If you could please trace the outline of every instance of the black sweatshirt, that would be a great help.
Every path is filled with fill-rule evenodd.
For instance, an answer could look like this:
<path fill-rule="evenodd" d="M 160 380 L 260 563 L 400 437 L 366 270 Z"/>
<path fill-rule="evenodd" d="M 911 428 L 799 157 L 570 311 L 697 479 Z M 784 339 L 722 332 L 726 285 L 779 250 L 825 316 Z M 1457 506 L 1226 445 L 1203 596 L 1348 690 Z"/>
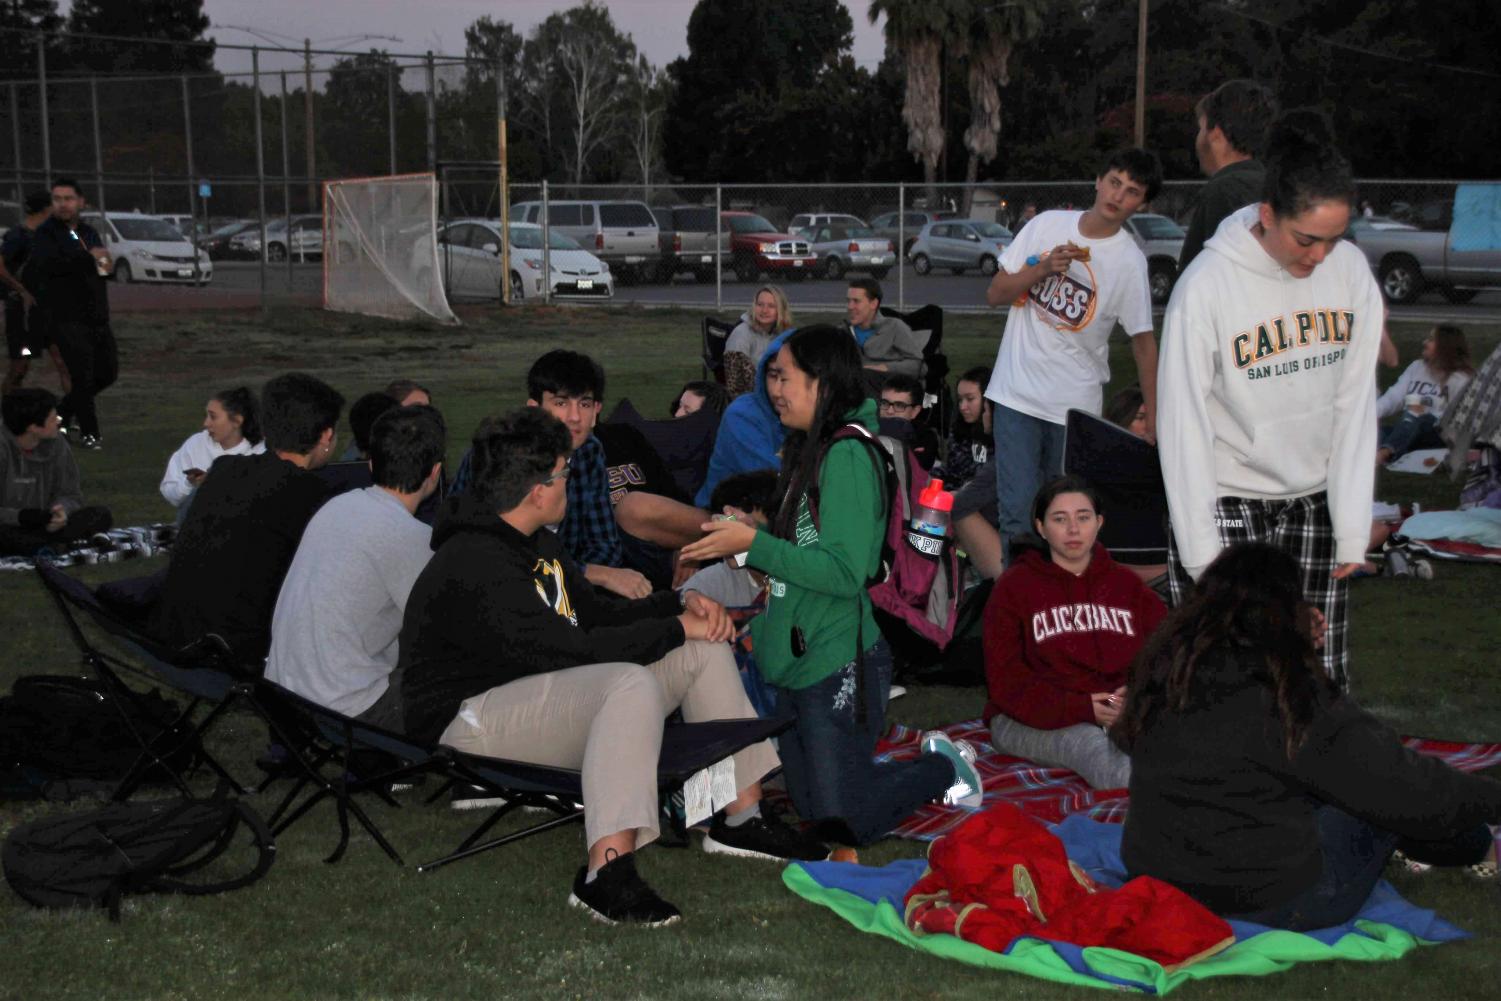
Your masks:
<path fill-rule="evenodd" d="M 32 239 L 27 266 L 28 288 L 35 282 L 35 296 L 53 321 L 103 324 L 109 321 L 108 296 L 104 278 L 98 274 L 95 259 L 89 250 L 105 246 L 99 235 L 89 224 L 80 222 L 75 229 L 56 218 L 49 218 L 38 226 Z"/>
<path fill-rule="evenodd" d="M 1460 772 L 1434 758 L 1404 749 L 1396 734 L 1346 697 L 1335 698 L 1320 711 L 1292 761 L 1287 759 L 1272 692 L 1264 683 L 1249 681 L 1227 654 L 1200 669 L 1195 699 L 1183 713 L 1163 712 L 1131 748 L 1130 807 L 1122 837 L 1122 857 L 1131 876 L 1150 875 L 1174 884 L 1220 914 L 1242 913 L 1282 905 L 1316 883 L 1322 864 L 1314 811 L 1327 803 L 1380 828 L 1414 840 L 1443 840 L 1486 822 L 1501 822 L 1501 782 Z"/>
<path fill-rule="evenodd" d="M 435 554 L 417 580 L 408 599 L 399 645 L 406 727 L 412 738 L 435 742 L 457 714 L 463 700 L 527 676 L 596 663 L 624 662 L 648 665 L 684 643 L 678 596 L 667 590 L 632 602 L 594 588 L 570 559 L 556 534 L 545 529 L 526 537 L 466 493 L 444 503 L 432 535 Z"/>

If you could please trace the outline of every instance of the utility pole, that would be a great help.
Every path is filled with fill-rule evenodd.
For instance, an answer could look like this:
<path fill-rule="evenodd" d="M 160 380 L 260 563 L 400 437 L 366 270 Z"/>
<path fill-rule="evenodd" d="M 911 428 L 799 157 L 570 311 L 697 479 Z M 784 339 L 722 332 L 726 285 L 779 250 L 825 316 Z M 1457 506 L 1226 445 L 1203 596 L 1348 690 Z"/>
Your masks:
<path fill-rule="evenodd" d="M 1145 149 L 1145 115 L 1148 9 L 1148 0 L 1139 0 L 1138 5 L 1139 9 L 1136 78 L 1135 120 L 1134 126 L 1135 146 Z"/>
<path fill-rule="evenodd" d="M 497 60 L 495 68 L 498 123 L 498 195 L 501 238 L 501 297 L 504 305 L 511 305 L 509 218 L 508 191 L 507 95 L 504 74 L 504 60 Z M 544 280 L 550 283 L 550 276 L 545 276 Z"/>
<path fill-rule="evenodd" d="M 315 211 L 317 206 L 317 189 L 315 159 L 314 103 L 312 77 L 312 58 L 309 39 L 305 38 L 304 63 L 305 87 L 305 135 L 308 212 Z"/>
<path fill-rule="evenodd" d="M 43 170 L 46 184 L 50 185 L 52 177 L 49 116 L 47 92 L 46 53 L 46 36 L 38 33 L 36 42 L 39 92 L 39 99 Z"/>

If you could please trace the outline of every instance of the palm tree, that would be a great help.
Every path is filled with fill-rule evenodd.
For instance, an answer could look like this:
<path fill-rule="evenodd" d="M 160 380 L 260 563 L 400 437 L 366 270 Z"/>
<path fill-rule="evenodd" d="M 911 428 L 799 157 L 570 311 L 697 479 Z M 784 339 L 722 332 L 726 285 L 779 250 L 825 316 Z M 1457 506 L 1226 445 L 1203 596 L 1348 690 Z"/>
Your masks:
<path fill-rule="evenodd" d="M 871 0 L 868 13 L 870 24 L 885 15 L 884 33 L 888 45 L 902 54 L 906 81 L 902 117 L 909 131 L 908 148 L 923 166 L 929 204 L 936 204 L 937 166 L 945 145 L 940 92 L 942 57 L 945 45 L 954 41 L 955 13 L 960 0 Z"/>
<path fill-rule="evenodd" d="M 968 0 L 956 20 L 955 37 L 967 58 L 967 72 L 970 101 L 970 123 L 964 135 L 965 148 L 969 151 L 962 214 L 968 216 L 979 166 L 996 158 L 1001 124 L 1001 105 L 1000 88 L 1009 84 L 1009 61 L 1016 47 L 1036 37 L 1042 26 L 1042 0 Z"/>

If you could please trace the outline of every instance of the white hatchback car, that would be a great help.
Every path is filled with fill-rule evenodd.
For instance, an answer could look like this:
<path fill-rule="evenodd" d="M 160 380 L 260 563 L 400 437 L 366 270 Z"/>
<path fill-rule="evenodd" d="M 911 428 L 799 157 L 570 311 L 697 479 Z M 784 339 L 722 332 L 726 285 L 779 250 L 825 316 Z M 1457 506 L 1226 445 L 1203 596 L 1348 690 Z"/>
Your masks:
<path fill-rule="evenodd" d="M 446 273 L 446 287 L 451 296 L 499 298 L 503 268 L 500 255 L 501 228 L 498 220 L 466 219 L 450 223 L 438 231 L 439 260 Z M 585 299 L 612 299 L 614 279 L 607 265 L 568 236 L 555 230 L 551 232 L 548 250 L 552 296 Z M 545 290 L 542 228 L 535 224 L 511 222 L 510 227 L 510 281 L 512 301 L 541 296 Z"/>
<path fill-rule="evenodd" d="M 105 215 L 87 212 L 82 219 L 99 232 L 114 260 L 113 277 L 122 284 L 135 281 L 207 284 L 213 277 L 213 265 L 206 251 L 196 249 L 174 224 L 158 217 L 137 213 L 109 213 Z M 194 255 L 198 258 L 195 272 Z"/>

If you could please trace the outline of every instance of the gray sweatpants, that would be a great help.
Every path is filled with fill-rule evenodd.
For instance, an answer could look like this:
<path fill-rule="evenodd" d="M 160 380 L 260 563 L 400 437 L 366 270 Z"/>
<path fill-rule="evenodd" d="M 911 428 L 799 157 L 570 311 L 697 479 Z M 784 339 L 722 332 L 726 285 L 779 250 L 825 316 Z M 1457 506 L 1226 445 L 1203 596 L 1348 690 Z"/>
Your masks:
<path fill-rule="evenodd" d="M 654 664 L 606 663 L 529 676 L 466 699 L 439 741 L 462 752 L 581 770 L 587 845 L 620 831 L 635 830 L 640 848 L 659 836 L 656 772 L 664 720 L 672 710 L 681 707 L 686 723 L 754 717 L 728 644 L 690 640 Z M 737 791 L 742 791 L 780 765 L 770 742 L 760 742 L 733 755 Z"/>
<path fill-rule="evenodd" d="M 1094 789 L 1126 788 L 1129 784 L 1130 758 L 1114 745 L 1101 727 L 1091 724 L 1078 724 L 1054 730 L 1043 730 L 1029 727 L 999 713 L 989 721 L 993 746 L 998 752 L 1023 758 L 1044 766 L 1067 768 L 1079 774 Z"/>

